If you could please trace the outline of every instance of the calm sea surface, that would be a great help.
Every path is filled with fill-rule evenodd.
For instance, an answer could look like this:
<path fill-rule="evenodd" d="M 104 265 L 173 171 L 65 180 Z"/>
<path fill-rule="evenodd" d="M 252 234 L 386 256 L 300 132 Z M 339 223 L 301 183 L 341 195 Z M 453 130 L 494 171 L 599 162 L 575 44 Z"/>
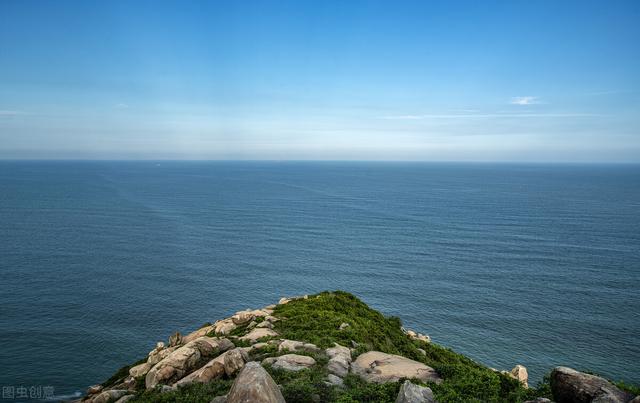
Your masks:
<path fill-rule="evenodd" d="M 387 315 L 398 315 L 407 327 L 429 334 L 434 340 L 495 368 L 508 369 L 521 362 L 536 382 L 554 365 L 564 364 L 640 384 L 640 166 L 519 165 L 374 163 L 154 162 L 0 162 L 0 386 L 54 386 L 56 395 L 70 395 L 106 378 L 123 365 L 137 360 L 176 330 L 186 332 L 238 310 L 276 302 L 279 297 L 337 289 L 348 290 Z"/>

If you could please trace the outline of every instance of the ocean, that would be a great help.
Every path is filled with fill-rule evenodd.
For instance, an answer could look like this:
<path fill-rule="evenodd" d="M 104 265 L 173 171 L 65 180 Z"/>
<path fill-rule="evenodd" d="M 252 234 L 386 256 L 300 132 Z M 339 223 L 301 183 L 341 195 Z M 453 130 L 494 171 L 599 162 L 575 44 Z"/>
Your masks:
<path fill-rule="evenodd" d="M 275 303 L 280 297 L 340 289 L 351 292 L 385 314 L 400 317 L 406 327 L 431 335 L 433 340 L 499 370 L 525 364 L 533 385 L 556 364 L 593 372 L 640 385 L 640 165 L 588 165 L 329 162 L 2 161 L 0 167 L 0 385 L 10 387 L 49 387 L 58 396 L 71 396 L 108 377 L 122 366 L 137 360 L 176 330 L 185 333 L 242 309 Z"/>

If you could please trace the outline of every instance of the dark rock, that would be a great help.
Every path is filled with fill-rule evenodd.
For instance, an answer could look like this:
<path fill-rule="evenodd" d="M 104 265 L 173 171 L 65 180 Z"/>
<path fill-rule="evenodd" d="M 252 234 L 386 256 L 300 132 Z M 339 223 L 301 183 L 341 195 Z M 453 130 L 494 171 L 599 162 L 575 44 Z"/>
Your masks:
<path fill-rule="evenodd" d="M 551 374 L 551 387 L 554 398 L 558 403 L 626 403 L 632 400 L 633 396 L 628 393 L 623 391 L 604 378 L 580 372 L 567 367 L 555 367 Z"/>

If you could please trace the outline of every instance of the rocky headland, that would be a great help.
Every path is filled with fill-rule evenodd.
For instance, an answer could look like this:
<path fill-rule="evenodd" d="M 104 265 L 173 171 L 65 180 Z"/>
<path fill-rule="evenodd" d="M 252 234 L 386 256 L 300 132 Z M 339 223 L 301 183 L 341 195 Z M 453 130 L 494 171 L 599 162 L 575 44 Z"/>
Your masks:
<path fill-rule="evenodd" d="M 511 371 L 499 371 L 482 365 L 464 356 L 431 342 L 429 336 L 405 329 L 397 318 L 387 318 L 350 294 L 338 291 L 308 296 L 281 299 L 278 304 L 238 312 L 228 318 L 209 323 L 186 335 L 174 333 L 167 342 L 159 342 L 142 360 L 121 369 L 103 384 L 91 386 L 81 402 L 93 403 L 156 402 L 277 403 L 288 402 L 385 402 L 408 403 L 431 402 L 481 402 L 640 403 L 637 388 L 611 382 L 603 378 L 564 367 L 554 368 L 546 379 L 535 387 L 529 385 L 526 367 L 517 364 Z"/>

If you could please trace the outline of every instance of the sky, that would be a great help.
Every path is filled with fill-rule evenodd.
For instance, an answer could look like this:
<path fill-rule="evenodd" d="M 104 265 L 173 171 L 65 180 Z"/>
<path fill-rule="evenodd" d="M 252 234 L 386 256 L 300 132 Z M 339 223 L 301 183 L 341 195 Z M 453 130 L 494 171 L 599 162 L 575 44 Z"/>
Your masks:
<path fill-rule="evenodd" d="M 0 2 L 0 159 L 175 159 L 378 160 L 548 162 L 640 162 L 640 1 L 593 1 L 301 1 L 63 1 L 4 0 Z"/>

